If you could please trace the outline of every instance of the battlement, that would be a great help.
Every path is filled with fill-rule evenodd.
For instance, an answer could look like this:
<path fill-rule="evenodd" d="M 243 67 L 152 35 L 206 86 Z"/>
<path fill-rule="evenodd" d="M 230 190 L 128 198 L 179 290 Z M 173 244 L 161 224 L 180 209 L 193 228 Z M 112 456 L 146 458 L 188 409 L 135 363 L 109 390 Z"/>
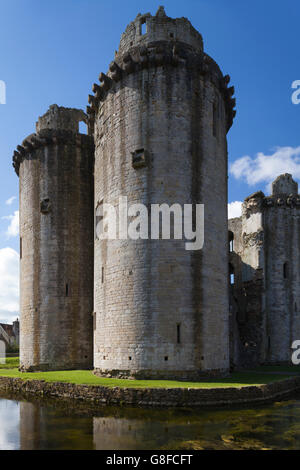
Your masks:
<path fill-rule="evenodd" d="M 272 184 L 272 195 L 267 196 L 261 191 L 256 192 L 245 199 L 242 208 L 243 216 L 247 218 L 253 213 L 260 212 L 266 209 L 274 207 L 300 208 L 300 196 L 298 193 L 298 183 L 292 179 L 292 175 L 287 173 L 277 177 Z"/>
<path fill-rule="evenodd" d="M 16 150 L 13 155 L 13 166 L 17 175 L 19 175 L 20 166 L 23 160 L 31 158 L 38 158 L 38 154 L 37 150 L 44 147 L 62 144 L 74 145 L 74 146 L 82 149 L 84 148 L 88 149 L 90 154 L 93 155 L 94 147 L 94 141 L 92 136 L 76 133 L 70 130 L 60 129 L 49 129 L 45 128 L 39 130 L 38 134 L 32 134 L 25 138 L 21 145 L 18 145 Z"/>
<path fill-rule="evenodd" d="M 88 120 L 86 115 L 83 110 L 76 109 L 72 108 L 59 107 L 58 105 L 54 104 L 49 107 L 49 109 L 43 116 L 39 117 L 36 126 L 36 133 L 38 133 L 42 130 L 47 129 L 53 129 L 66 130 L 71 131 L 75 133 L 79 133 L 79 122 L 83 122 L 87 124 Z"/>
<path fill-rule="evenodd" d="M 93 133 L 95 119 L 100 103 L 105 100 L 110 91 L 115 89 L 115 84 L 120 82 L 122 87 L 123 80 L 129 75 L 140 72 L 145 69 L 166 66 L 174 68 L 185 68 L 197 74 L 205 80 L 213 83 L 222 93 L 225 103 L 227 119 L 227 132 L 232 125 L 236 112 L 236 101 L 233 96 L 235 91 L 233 86 L 229 86 L 230 76 L 223 74 L 216 62 L 208 55 L 203 52 L 203 41 L 201 36 L 186 18 L 173 19 L 168 17 L 161 6 L 154 17 L 149 13 L 143 15 L 139 14 L 133 22 L 128 25 L 121 38 L 119 51 L 115 55 L 114 61 L 111 62 L 107 73 L 102 72 L 99 76 L 100 85 L 95 82 L 92 87 L 92 93 L 88 97 L 89 106 L 87 108 L 89 127 Z M 143 35 L 141 27 L 146 24 L 146 30 Z"/>
<path fill-rule="evenodd" d="M 201 34 L 193 27 L 188 19 L 184 18 L 178 18 L 174 19 L 167 16 L 163 6 L 160 6 L 155 16 L 153 16 L 149 13 L 143 14 L 138 14 L 135 20 L 128 25 L 121 38 L 119 49 L 117 56 L 122 55 L 133 47 L 148 44 L 155 41 L 179 41 L 188 44 L 199 52 L 203 52 L 203 40 Z"/>

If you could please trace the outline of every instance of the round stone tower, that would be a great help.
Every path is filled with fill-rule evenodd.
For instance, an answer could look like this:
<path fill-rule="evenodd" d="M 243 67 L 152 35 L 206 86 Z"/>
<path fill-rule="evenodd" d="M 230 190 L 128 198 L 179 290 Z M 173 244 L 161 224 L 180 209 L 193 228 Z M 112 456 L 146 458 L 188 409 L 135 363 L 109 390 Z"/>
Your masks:
<path fill-rule="evenodd" d="M 204 249 L 187 250 L 183 239 L 146 239 L 145 233 L 137 239 L 118 229 L 116 239 L 107 239 L 96 231 L 95 241 L 94 344 L 94 371 L 100 375 L 124 377 L 142 377 L 197 378 L 203 374 L 227 373 L 229 367 L 228 320 L 227 147 L 226 135 L 232 124 L 235 104 L 233 87 L 228 88 L 229 76 L 223 76 L 218 66 L 203 50 L 203 39 L 186 18 L 171 19 L 161 6 L 155 16 L 139 14 L 122 35 L 119 49 L 106 74 L 100 73 L 100 85 L 94 83 L 87 110 L 95 141 L 95 200 L 94 211 L 96 226 L 105 219 L 104 203 L 118 208 L 121 200 L 124 209 L 117 211 L 118 225 L 121 219 L 126 220 L 126 201 L 129 215 L 128 223 L 138 222 L 130 208 L 132 204 L 144 204 L 139 209 L 153 209 L 152 204 L 179 204 L 183 210 L 185 204 L 204 204 Z"/>
<path fill-rule="evenodd" d="M 272 195 L 266 198 L 264 202 L 265 258 L 265 301 L 266 317 L 265 321 L 266 331 L 265 351 L 264 362 L 273 364 L 290 362 L 292 353 L 291 347 L 294 340 L 299 340 L 300 336 L 300 245 L 300 197 L 298 193 L 298 185 L 289 174 L 282 174 L 272 183 Z"/>
<path fill-rule="evenodd" d="M 79 133 L 79 121 L 87 121 L 85 113 L 80 110 L 64 108 L 53 105 L 45 115 L 38 120 L 35 134 L 28 136 L 14 154 L 13 164 L 20 180 L 20 284 L 21 288 L 20 299 L 21 318 L 20 323 L 20 332 L 21 370 L 39 370 L 87 368 L 92 366 L 93 261 L 93 170 L 94 150 L 93 137 Z"/>

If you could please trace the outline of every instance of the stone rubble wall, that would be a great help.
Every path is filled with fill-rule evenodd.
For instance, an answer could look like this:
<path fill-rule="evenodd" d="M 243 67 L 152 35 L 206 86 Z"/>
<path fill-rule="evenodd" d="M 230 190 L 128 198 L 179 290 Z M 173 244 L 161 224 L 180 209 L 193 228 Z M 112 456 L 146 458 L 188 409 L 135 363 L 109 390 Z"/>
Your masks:
<path fill-rule="evenodd" d="M 88 403 L 92 403 L 96 406 L 103 405 L 125 405 L 145 407 L 196 407 L 237 405 L 251 403 L 263 403 L 284 398 L 300 389 L 300 377 L 290 378 L 259 386 L 249 386 L 238 388 L 190 389 L 181 388 L 159 389 L 150 388 L 144 389 L 126 388 L 80 385 L 32 380 L 26 381 L 18 378 L 0 377 L 0 390 L 7 392 L 20 393 L 25 397 L 31 395 L 56 398 L 78 400 Z"/>

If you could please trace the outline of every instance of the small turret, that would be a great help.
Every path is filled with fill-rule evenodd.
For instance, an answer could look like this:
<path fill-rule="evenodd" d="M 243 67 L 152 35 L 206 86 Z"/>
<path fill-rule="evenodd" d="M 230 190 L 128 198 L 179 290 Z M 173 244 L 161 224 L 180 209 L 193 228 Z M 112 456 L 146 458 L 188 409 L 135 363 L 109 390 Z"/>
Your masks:
<path fill-rule="evenodd" d="M 192 25 L 188 19 L 184 18 L 178 18 L 174 19 L 167 16 L 163 6 L 160 6 L 155 16 L 148 13 L 142 15 L 139 13 L 134 21 L 129 24 L 126 29 L 121 38 L 118 55 L 122 55 L 126 51 L 136 46 L 147 45 L 153 42 L 162 41 L 178 41 L 189 45 L 199 52 L 203 51 L 203 41 L 202 36 Z"/>
<path fill-rule="evenodd" d="M 79 134 L 79 122 L 83 122 L 87 123 L 87 117 L 83 110 L 71 108 L 60 107 L 54 103 L 45 114 L 39 118 L 36 124 L 36 132 L 38 133 L 44 129 L 51 129 L 68 130 Z"/>
<path fill-rule="evenodd" d="M 291 174 L 286 173 L 279 176 L 278 176 L 272 184 L 272 193 L 274 196 L 285 195 L 298 195 L 298 183 L 294 181 Z"/>

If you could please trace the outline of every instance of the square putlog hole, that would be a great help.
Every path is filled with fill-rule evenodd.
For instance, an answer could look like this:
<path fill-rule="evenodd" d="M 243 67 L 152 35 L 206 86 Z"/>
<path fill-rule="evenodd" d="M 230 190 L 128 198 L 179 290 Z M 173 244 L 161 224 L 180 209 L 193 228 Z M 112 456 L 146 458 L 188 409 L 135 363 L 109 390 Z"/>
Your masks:
<path fill-rule="evenodd" d="M 49 198 L 46 198 L 42 200 L 40 204 L 40 210 L 42 214 L 48 214 L 51 210 L 51 204 Z"/>
<path fill-rule="evenodd" d="M 146 153 L 144 149 L 139 149 L 134 152 L 132 152 L 132 165 L 134 169 L 142 168 L 147 166 L 147 164 Z"/>

